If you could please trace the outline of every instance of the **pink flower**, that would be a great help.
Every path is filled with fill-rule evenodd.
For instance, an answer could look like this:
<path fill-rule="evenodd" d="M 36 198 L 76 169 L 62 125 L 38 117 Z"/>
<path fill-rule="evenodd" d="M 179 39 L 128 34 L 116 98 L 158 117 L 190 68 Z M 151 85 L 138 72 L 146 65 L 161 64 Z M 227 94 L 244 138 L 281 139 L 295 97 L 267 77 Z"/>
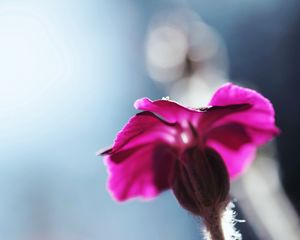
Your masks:
<path fill-rule="evenodd" d="M 274 110 L 271 103 L 257 92 L 231 84 L 226 84 L 218 89 L 211 100 L 207 108 L 188 108 L 168 100 L 160 100 L 152 101 L 146 98 L 137 100 L 134 105 L 138 109 L 143 111 L 133 116 L 118 134 L 112 147 L 104 152 L 106 165 L 109 171 L 109 178 L 108 187 L 114 198 L 121 201 L 136 197 L 141 197 L 145 199 L 150 199 L 167 189 L 172 188 L 178 200 L 184 205 L 181 199 L 188 195 L 189 189 L 179 189 L 190 181 L 187 177 L 192 176 L 199 187 L 199 191 L 203 191 L 202 202 L 206 196 L 216 198 L 221 194 L 224 201 L 228 194 L 227 184 L 228 174 L 231 180 L 241 174 L 254 158 L 257 147 L 267 142 L 279 132 L 274 122 Z M 193 206 L 184 206 L 193 212 Z M 217 193 L 210 191 L 215 188 Z M 218 188 L 224 182 L 222 188 Z M 194 184 L 192 179 L 190 185 Z"/>

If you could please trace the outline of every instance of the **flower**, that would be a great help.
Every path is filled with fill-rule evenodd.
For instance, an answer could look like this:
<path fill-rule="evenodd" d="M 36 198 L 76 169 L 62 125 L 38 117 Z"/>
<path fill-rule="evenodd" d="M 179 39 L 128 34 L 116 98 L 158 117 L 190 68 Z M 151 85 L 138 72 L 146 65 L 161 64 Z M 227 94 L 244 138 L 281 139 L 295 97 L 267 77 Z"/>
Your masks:
<path fill-rule="evenodd" d="M 151 199 L 163 191 L 172 188 L 179 202 L 187 209 L 196 214 L 202 215 L 197 205 L 202 204 L 208 206 L 228 203 L 229 179 L 234 179 L 244 171 L 254 158 L 257 147 L 265 143 L 280 132 L 275 125 L 274 110 L 270 101 L 255 91 L 229 83 L 219 88 L 212 97 L 208 107 L 202 108 L 188 108 L 169 100 L 160 100 L 152 101 L 147 98 L 138 99 L 133 106 L 142 111 L 131 118 L 117 136 L 112 147 L 102 153 L 109 173 L 108 189 L 116 200 L 122 201 L 137 197 L 145 199 Z"/>

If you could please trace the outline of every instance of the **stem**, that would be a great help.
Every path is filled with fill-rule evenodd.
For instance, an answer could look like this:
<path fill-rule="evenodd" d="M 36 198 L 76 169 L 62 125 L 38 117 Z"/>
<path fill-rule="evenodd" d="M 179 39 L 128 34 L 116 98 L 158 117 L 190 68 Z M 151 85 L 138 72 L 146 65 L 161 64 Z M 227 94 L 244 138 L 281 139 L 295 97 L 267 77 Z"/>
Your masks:
<path fill-rule="evenodd" d="M 210 240 L 225 240 L 221 222 L 221 214 L 218 212 L 214 210 L 211 210 L 210 214 L 208 216 L 204 217 L 204 222 L 206 226 L 210 236 Z"/>

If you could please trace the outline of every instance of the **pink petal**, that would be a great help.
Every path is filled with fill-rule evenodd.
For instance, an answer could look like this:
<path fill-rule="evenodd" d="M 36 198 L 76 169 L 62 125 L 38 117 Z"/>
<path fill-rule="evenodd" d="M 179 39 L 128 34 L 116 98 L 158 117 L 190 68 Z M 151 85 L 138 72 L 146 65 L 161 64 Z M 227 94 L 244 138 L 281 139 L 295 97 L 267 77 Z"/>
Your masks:
<path fill-rule="evenodd" d="M 234 122 L 239 123 L 246 127 L 246 131 L 250 134 L 252 139 L 255 144 L 260 145 L 266 142 L 279 133 L 278 129 L 275 125 L 275 113 L 271 102 L 260 94 L 253 90 L 237 86 L 233 84 L 229 83 L 220 88 L 219 88 L 213 97 L 209 104 L 209 105 L 214 106 L 224 106 L 242 104 L 247 104 L 251 106 L 244 111 L 240 111 L 234 114 L 229 114 L 214 122 L 214 126 L 219 126 L 230 122 Z"/>
<path fill-rule="evenodd" d="M 231 179 L 234 179 L 242 174 L 247 168 L 254 159 L 255 158 L 256 148 L 257 147 L 252 144 L 247 144 L 241 145 L 241 147 L 237 150 L 235 150 L 231 148 L 226 145 L 224 145 L 224 142 L 214 141 L 216 140 L 210 140 L 208 144 L 208 146 L 212 148 L 220 154 L 226 165 Z"/>
<path fill-rule="evenodd" d="M 216 109 L 215 113 L 204 114 L 200 122 L 199 127 L 203 126 L 202 122 L 207 123 L 209 119 L 213 119 L 207 129 L 205 130 L 207 145 L 215 149 L 223 158 L 226 163 L 231 176 L 234 177 L 237 175 L 247 167 L 253 158 L 256 148 L 260 145 L 266 142 L 279 133 L 279 129 L 275 126 L 274 111 L 272 104 L 268 100 L 258 93 L 252 90 L 244 88 L 231 84 L 226 84 L 215 93 L 210 103 L 211 106 L 229 106 L 228 109 L 235 105 L 246 106 L 238 111 L 234 110 L 228 112 L 222 116 L 221 116 Z M 217 116 L 210 116 L 214 114 Z"/>
<path fill-rule="evenodd" d="M 169 187 L 168 177 L 170 173 L 172 164 L 176 150 L 171 150 L 170 143 L 174 142 L 174 133 L 176 136 L 176 127 L 167 123 L 160 119 L 150 112 L 143 112 L 134 116 L 119 133 L 112 148 L 102 153 L 108 155 L 104 158 L 109 171 L 109 178 L 108 187 L 112 194 L 117 200 L 122 201 L 135 197 L 141 197 L 147 199 L 154 197 Z"/>
<path fill-rule="evenodd" d="M 169 188 L 169 178 L 171 174 L 172 165 L 175 158 L 174 152 L 168 145 L 158 143 L 154 144 L 149 144 L 132 150 L 127 154 L 118 154 L 118 156 L 106 156 L 105 159 L 109 174 L 108 188 L 115 199 L 119 201 L 124 201 L 136 197 L 140 197 L 145 199 L 149 199 L 153 198 L 163 191 Z M 113 160 L 110 158 L 112 157 L 116 158 Z"/>
<path fill-rule="evenodd" d="M 207 138 L 206 146 L 212 148 L 218 152 L 221 156 L 225 162 L 230 176 L 232 178 L 234 178 L 242 173 L 248 166 L 253 159 L 254 159 L 256 147 L 252 142 L 252 140 L 242 125 L 234 123 L 230 123 L 219 127 L 213 128 L 210 132 L 208 140 Z"/>
<path fill-rule="evenodd" d="M 228 115 L 230 115 L 245 111 L 252 107 L 250 104 L 234 104 L 236 105 L 218 106 L 211 106 L 206 108 L 206 109 L 199 120 L 198 124 L 198 131 L 203 135 L 205 134 L 212 128 L 216 125 L 216 121 L 218 123 L 219 121 L 223 119 Z"/>
<path fill-rule="evenodd" d="M 195 117 L 199 116 L 200 111 L 182 106 L 175 102 L 168 100 L 161 100 L 151 101 L 151 100 L 147 98 L 143 98 L 137 100 L 134 105 L 136 109 L 153 112 L 161 117 L 166 121 L 170 123 L 181 122 L 179 121 L 186 120 L 192 121 Z"/>
<path fill-rule="evenodd" d="M 141 112 L 132 117 L 124 127 L 117 135 L 112 148 L 103 152 L 106 154 L 111 154 L 120 150 L 121 149 L 123 150 L 130 147 L 149 143 L 153 143 L 154 141 L 159 140 L 170 142 L 174 141 L 173 136 L 176 132 L 176 124 L 170 124 L 159 118 L 150 112 Z"/>

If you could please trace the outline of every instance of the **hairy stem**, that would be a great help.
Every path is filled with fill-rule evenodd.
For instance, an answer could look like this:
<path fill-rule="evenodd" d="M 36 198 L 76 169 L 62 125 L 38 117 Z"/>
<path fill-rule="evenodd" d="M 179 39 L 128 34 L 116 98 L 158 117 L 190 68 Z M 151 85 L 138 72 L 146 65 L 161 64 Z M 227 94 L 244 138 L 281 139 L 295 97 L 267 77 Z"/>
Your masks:
<path fill-rule="evenodd" d="M 218 212 L 214 210 L 212 210 L 208 216 L 204 217 L 204 222 L 206 226 L 207 230 L 209 234 L 210 240 L 225 240 L 221 222 L 221 214 Z"/>

